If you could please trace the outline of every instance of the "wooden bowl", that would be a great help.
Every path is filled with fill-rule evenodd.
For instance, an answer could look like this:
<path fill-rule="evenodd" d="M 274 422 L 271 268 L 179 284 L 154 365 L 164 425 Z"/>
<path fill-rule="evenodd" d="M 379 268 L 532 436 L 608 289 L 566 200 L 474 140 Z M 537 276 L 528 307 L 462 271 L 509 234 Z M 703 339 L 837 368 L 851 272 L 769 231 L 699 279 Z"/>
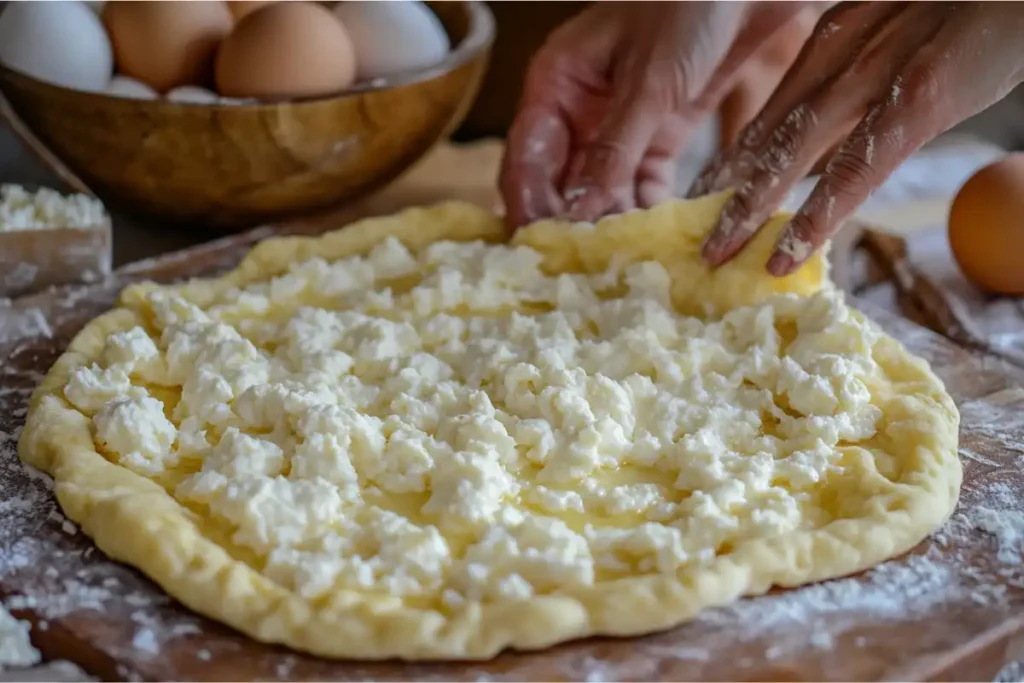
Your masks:
<path fill-rule="evenodd" d="M 338 95 L 276 103 L 208 105 L 121 98 L 55 86 L 0 66 L 0 87 L 23 126 L 22 137 L 34 138 L 40 156 L 52 166 L 56 157 L 66 168 L 57 173 L 75 175 L 101 198 L 124 208 L 166 219 L 232 229 L 317 211 L 365 196 L 396 177 L 424 155 L 435 142 L 451 133 L 468 112 L 485 73 L 494 36 L 494 18 L 482 1 L 428 2 L 443 24 L 454 47 L 443 62 L 427 69 L 359 85 Z"/>

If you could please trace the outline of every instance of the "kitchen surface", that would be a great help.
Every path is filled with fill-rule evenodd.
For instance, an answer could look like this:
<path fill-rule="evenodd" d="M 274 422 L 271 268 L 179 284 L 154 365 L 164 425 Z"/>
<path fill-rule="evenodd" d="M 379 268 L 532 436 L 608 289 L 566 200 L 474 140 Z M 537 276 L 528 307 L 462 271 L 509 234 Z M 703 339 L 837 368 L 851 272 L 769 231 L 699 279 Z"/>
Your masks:
<path fill-rule="evenodd" d="M 212 116 L 193 106 L 140 117 L 134 99 L 99 105 L 72 91 L 50 112 L 83 106 L 82 121 L 126 121 L 126 135 L 138 135 L 139 146 L 111 151 L 137 175 L 119 185 L 117 164 L 105 162 L 80 174 L 62 161 L 115 142 L 97 132 L 79 148 L 71 137 L 42 143 L 33 130 L 56 134 L 61 117 L 40 112 L 49 88 L 6 68 L 0 74 L 9 124 L 0 128 L 0 183 L 70 192 L 95 189 L 109 215 L 109 241 L 86 245 L 110 260 L 68 283 L 25 289 L 32 276 L 0 280 L 17 293 L 0 302 L 0 603 L 0 680 L 882 680 L 961 680 L 1024 681 L 1024 314 L 1024 299 L 984 291 L 977 282 L 1017 277 L 991 272 L 995 257 L 953 253 L 958 223 L 1001 222 L 990 207 L 1012 204 L 1001 188 L 1016 181 L 1013 152 L 1024 140 L 1017 93 L 926 146 L 901 166 L 833 240 L 828 252 L 829 275 L 851 304 L 933 368 L 959 410 L 960 500 L 955 512 L 913 549 L 863 572 L 744 599 L 705 612 L 672 630 L 627 639 L 595 638 L 468 662 L 337 661 L 258 641 L 185 607 L 131 566 L 112 560 L 92 543 L 93 530 L 73 521 L 54 478 L 22 463 L 17 452 L 32 392 L 83 326 L 115 305 L 122 288 L 144 281 L 166 283 L 224 274 L 262 240 L 276 236 L 311 237 L 368 218 L 456 199 L 489 212 L 504 212 L 496 186 L 512 101 L 501 84 L 518 72 L 543 35 L 528 34 L 516 42 L 526 3 L 492 3 L 498 34 L 489 72 L 476 52 L 458 52 L 487 21 L 464 2 L 437 13 L 453 42 L 446 66 L 400 99 L 388 89 L 359 91 L 359 106 L 255 113 L 259 106 L 223 104 Z M 709 119 L 677 165 L 681 193 L 718 147 L 718 120 Z M 168 168 L 186 129 L 208 137 L 221 153 L 200 170 Z M 217 84 L 221 98 L 268 97 L 240 66 Z M 158 220 L 153 193 L 163 182 L 182 198 L 174 220 Z M 371 154 L 329 142 L 341 126 L 357 126 Z M 550 3 L 534 28 L 556 24 L 584 3 Z M 238 65 L 260 60 L 258 25 L 251 41 L 235 40 Z M 795 211 L 814 186 L 814 176 L 797 186 L 782 209 Z M 252 174 L 247 184 L 232 181 L 230 170 Z M 285 208 L 298 200 L 312 208 L 298 212 Z M 991 251 L 1006 243 L 997 235 L 986 243 Z M 373 52 L 356 52 L 365 65 L 373 63 Z M 342 16 L 353 25 L 370 17 Z M 356 75 L 333 75 L 350 85 Z M 72 225 L 65 239 L 79 239 Z"/>

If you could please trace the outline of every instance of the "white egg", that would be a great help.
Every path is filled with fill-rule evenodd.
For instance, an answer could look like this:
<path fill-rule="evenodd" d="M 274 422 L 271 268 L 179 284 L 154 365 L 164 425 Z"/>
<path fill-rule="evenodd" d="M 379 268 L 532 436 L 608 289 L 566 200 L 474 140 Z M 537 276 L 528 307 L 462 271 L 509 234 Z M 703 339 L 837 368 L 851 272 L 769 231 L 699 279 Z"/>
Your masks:
<path fill-rule="evenodd" d="M 105 4 L 105 0 L 83 0 L 84 3 L 99 16 L 103 15 L 102 14 L 103 8 Z"/>
<path fill-rule="evenodd" d="M 195 86 L 180 86 L 167 92 L 165 96 L 169 101 L 181 103 L 206 104 L 217 103 L 220 99 L 218 95 L 206 89 Z"/>
<path fill-rule="evenodd" d="M 123 76 L 114 76 L 111 80 L 106 90 L 106 94 L 124 98 L 145 100 L 158 98 L 158 93 L 147 85 L 137 80 Z"/>
<path fill-rule="evenodd" d="M 111 43 L 98 16 L 84 3 L 76 1 L 27 2 L 9 2 L 0 17 L 0 61 L 10 68 L 28 75 L 57 85 L 84 91 L 101 92 L 106 89 L 113 73 L 113 59 Z"/>
<path fill-rule="evenodd" d="M 362 81 L 429 67 L 443 60 L 450 48 L 450 42 L 441 22 L 425 4 L 416 0 L 350 0 L 336 5 L 335 12 L 347 29 L 355 50 L 357 77 Z"/>

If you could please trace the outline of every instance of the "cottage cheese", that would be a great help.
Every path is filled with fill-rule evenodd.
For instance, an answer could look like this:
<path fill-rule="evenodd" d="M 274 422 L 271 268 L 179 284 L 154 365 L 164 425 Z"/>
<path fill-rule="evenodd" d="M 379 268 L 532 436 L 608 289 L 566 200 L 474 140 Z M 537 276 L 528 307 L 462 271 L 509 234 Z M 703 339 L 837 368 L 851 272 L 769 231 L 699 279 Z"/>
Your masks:
<path fill-rule="evenodd" d="M 18 185 L 0 185 L 0 232 L 11 231 L 36 230 L 56 228 L 88 228 L 101 226 L 109 219 L 102 203 L 96 199 L 83 194 L 64 195 L 48 188 L 42 188 L 34 192 Z"/>
<path fill-rule="evenodd" d="M 546 275 L 531 248 L 442 241 L 415 255 L 391 238 L 364 256 L 330 263 L 314 257 L 272 280 L 230 292 L 203 309 L 166 289 L 148 296 L 157 337 L 139 327 L 109 338 L 101 365 L 79 368 L 65 390 L 66 399 L 91 418 L 103 453 L 139 473 L 166 481 L 180 502 L 200 507 L 270 578 L 312 599 L 346 588 L 430 601 L 451 610 L 469 600 L 512 601 L 635 574 L 668 574 L 726 553 L 741 540 L 822 526 L 832 514 L 819 498 L 823 485 L 858 465 L 856 446 L 872 438 L 881 415 L 868 390 L 881 373 L 871 354 L 879 332 L 852 316 L 837 293 L 826 291 L 807 299 L 788 294 L 708 320 L 682 316 L 670 306 L 670 277 L 658 263 L 641 263 L 595 275 Z"/>

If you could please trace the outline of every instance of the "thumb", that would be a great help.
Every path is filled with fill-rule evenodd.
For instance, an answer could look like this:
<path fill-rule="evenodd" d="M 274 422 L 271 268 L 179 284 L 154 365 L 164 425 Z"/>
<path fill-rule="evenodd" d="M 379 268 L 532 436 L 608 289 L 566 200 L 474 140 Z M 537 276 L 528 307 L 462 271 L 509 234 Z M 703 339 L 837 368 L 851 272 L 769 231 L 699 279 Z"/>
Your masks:
<path fill-rule="evenodd" d="M 648 98 L 622 97 L 612 107 L 594 138 L 584 144 L 577 153 L 565 185 L 564 197 L 568 207 L 570 220 L 591 222 L 610 212 L 632 209 L 635 193 L 633 188 L 638 169 L 650 144 L 666 113 Z"/>

